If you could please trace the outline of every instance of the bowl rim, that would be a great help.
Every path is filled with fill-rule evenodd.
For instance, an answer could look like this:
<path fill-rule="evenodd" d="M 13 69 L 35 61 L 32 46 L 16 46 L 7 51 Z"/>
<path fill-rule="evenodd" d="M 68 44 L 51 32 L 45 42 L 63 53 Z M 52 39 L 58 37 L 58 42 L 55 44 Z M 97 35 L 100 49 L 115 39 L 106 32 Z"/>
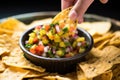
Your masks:
<path fill-rule="evenodd" d="M 22 44 L 25 42 L 22 42 L 24 36 L 29 33 L 29 31 L 33 30 L 35 28 L 33 27 L 31 28 L 30 28 L 23 32 L 23 33 L 20 37 L 19 41 L 19 45 L 22 50 L 26 52 L 26 53 L 23 54 L 28 54 L 34 57 L 39 58 L 44 60 L 55 61 L 53 60 L 58 61 L 70 61 L 78 59 L 86 55 L 87 55 L 87 54 L 92 48 L 94 43 L 93 40 L 92 36 L 89 34 L 91 33 L 89 33 L 83 29 L 79 27 L 77 27 L 77 31 L 78 30 L 82 31 L 86 36 L 87 34 L 87 36 L 90 41 L 89 46 L 85 51 L 84 53 L 74 55 L 74 56 L 67 58 L 52 58 L 39 56 L 32 53 L 25 49 L 24 45 Z"/>

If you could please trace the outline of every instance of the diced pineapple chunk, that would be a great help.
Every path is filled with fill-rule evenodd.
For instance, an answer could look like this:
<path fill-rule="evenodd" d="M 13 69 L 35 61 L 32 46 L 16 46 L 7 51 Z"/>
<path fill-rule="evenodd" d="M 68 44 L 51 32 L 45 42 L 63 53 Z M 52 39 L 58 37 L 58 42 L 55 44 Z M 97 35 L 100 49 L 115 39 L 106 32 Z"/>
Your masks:
<path fill-rule="evenodd" d="M 54 37 L 54 42 L 61 42 L 61 39 L 59 35 L 57 34 L 55 34 Z"/>
<path fill-rule="evenodd" d="M 76 47 L 77 43 L 75 40 L 72 45 L 74 47 Z"/>
<path fill-rule="evenodd" d="M 69 37 L 69 33 L 65 33 L 61 36 L 65 38 Z"/>
<path fill-rule="evenodd" d="M 28 43 L 31 44 L 33 43 L 34 37 L 29 37 Z"/>
<path fill-rule="evenodd" d="M 83 53 L 85 50 L 85 48 L 80 48 L 79 51 L 79 53 Z"/>
<path fill-rule="evenodd" d="M 62 36 L 64 32 L 62 31 L 61 30 L 58 34 L 58 35 Z"/>
<path fill-rule="evenodd" d="M 46 34 L 46 32 L 43 28 L 41 31 L 40 29 L 40 35 L 42 36 Z"/>
<path fill-rule="evenodd" d="M 61 57 L 64 56 L 64 52 L 62 50 L 58 50 L 57 52 L 56 50 L 56 54 Z"/>
<path fill-rule="evenodd" d="M 78 42 L 83 41 L 85 41 L 85 38 L 84 37 L 80 37 L 79 38 L 78 37 L 76 41 Z"/>
<path fill-rule="evenodd" d="M 43 44 L 48 44 L 50 42 L 46 39 L 44 39 L 42 40 Z"/>
<path fill-rule="evenodd" d="M 59 45 L 61 47 L 66 47 L 65 43 L 64 42 L 60 42 Z"/>
<path fill-rule="evenodd" d="M 36 34 L 33 32 L 29 34 L 29 36 L 34 38 L 35 36 L 36 38 Z"/>
<path fill-rule="evenodd" d="M 51 32 L 50 30 L 47 34 L 47 35 L 51 41 L 52 39 L 53 41 L 54 37 Z"/>

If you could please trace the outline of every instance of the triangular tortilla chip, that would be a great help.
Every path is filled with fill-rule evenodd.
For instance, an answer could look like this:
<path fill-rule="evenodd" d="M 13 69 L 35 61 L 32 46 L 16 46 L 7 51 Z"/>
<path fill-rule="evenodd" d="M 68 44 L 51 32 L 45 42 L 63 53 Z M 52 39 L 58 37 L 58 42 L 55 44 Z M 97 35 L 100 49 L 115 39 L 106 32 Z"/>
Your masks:
<path fill-rule="evenodd" d="M 97 59 L 98 60 L 95 59 L 95 61 L 91 61 L 94 60 L 94 59 L 89 60 L 85 62 L 80 63 L 79 65 L 85 74 L 86 77 L 89 78 L 93 78 L 103 73 L 111 68 L 114 64 L 119 64 L 114 61 L 119 61 L 116 59 L 120 59 L 118 57 L 120 56 L 119 52 L 120 54 L 120 49 L 116 47 L 112 46 L 108 46 L 102 51 L 102 55 L 103 54 L 105 55 L 103 56 L 102 57 Z"/>
<path fill-rule="evenodd" d="M 53 18 L 52 23 L 55 23 L 53 24 L 57 23 L 61 23 L 62 22 L 66 24 L 64 25 L 67 25 L 75 27 L 75 30 L 77 25 L 77 20 L 74 21 L 69 18 L 69 16 L 68 16 L 70 11 L 72 7 L 70 7 L 65 9 L 59 13 Z"/>
<path fill-rule="evenodd" d="M 0 80 L 22 80 L 25 75 L 30 71 L 26 70 L 25 70 L 21 68 L 14 67 L 11 67 L 7 68 L 4 72 L 0 74 Z"/>

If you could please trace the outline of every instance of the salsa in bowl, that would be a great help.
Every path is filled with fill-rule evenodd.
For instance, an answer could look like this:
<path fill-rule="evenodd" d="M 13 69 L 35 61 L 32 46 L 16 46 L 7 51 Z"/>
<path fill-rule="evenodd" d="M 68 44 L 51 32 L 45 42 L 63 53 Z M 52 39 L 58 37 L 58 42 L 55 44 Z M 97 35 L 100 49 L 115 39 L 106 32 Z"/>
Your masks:
<path fill-rule="evenodd" d="M 47 25 L 42 25 L 36 26 L 32 32 L 28 34 L 30 35 L 29 36 L 28 40 L 25 41 L 25 48 L 32 53 L 36 55 L 43 56 L 41 57 L 57 58 L 66 58 L 71 57 L 77 54 L 83 53 L 87 48 L 89 44 L 87 42 L 84 36 L 80 35 L 78 35 L 78 31 L 73 29 L 74 27 L 65 26 L 64 28 L 60 27 L 62 26 L 58 24 L 49 24 L 51 25 L 45 24 Z"/>
<path fill-rule="evenodd" d="M 48 71 L 52 72 L 56 72 L 63 73 L 73 71 L 76 66 L 76 64 L 80 62 L 84 57 L 92 48 L 93 44 L 93 40 L 90 34 L 86 31 L 80 28 L 75 29 L 71 29 L 74 27 L 66 26 L 63 29 L 63 27 L 57 23 L 55 24 L 51 24 L 39 25 L 27 30 L 23 34 L 20 38 L 20 41 L 19 41 L 21 49 L 22 49 L 25 54 L 24 54 L 26 58 L 35 64 L 43 67 Z"/>

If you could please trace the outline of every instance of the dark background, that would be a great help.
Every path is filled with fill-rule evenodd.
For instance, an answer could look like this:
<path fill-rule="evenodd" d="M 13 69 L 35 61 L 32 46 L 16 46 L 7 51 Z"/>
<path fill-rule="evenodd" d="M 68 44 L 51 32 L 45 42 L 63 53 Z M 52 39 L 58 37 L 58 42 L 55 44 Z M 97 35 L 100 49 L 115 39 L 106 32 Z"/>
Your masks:
<path fill-rule="evenodd" d="M 15 0 L 17 1 L 11 0 L 1 0 L 0 3 L 0 18 L 8 17 L 11 16 L 19 14 L 34 12 L 50 11 L 60 11 L 61 9 L 61 1 L 59 0 Z M 109 0 L 109 1 L 107 4 L 103 4 L 98 1 L 100 0 L 95 0 L 94 2 L 89 8 L 86 13 L 90 13 L 99 15 L 112 18 L 119 20 L 120 20 L 120 11 L 119 6 L 120 8 L 119 0 Z"/>

